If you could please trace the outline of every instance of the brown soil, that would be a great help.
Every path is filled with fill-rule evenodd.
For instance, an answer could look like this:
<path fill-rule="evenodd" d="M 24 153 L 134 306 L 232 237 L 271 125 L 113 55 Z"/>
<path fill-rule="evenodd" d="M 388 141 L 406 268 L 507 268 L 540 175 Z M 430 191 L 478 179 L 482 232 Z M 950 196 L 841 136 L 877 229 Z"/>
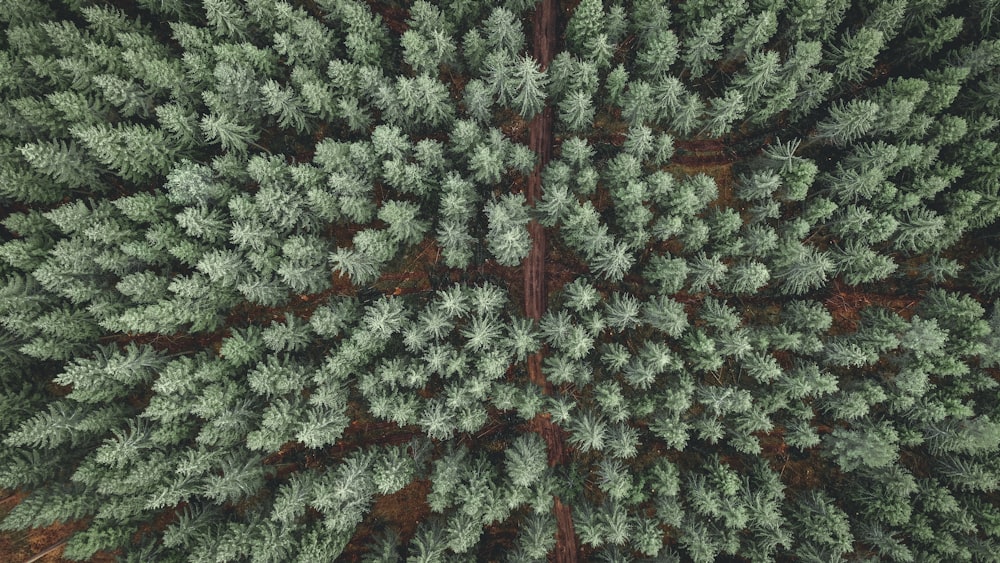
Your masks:
<path fill-rule="evenodd" d="M 78 521 L 74 522 L 54 524 L 47 527 L 15 532 L 0 532 L 0 563 L 24 563 L 28 561 L 43 563 L 53 563 L 67 561 L 62 555 L 66 541 L 76 532 L 86 528 L 87 521 Z M 0 517 L 4 516 L 27 495 L 22 493 L 4 500 L 0 507 Z M 109 554 L 98 554 L 90 560 L 94 563 L 114 562 L 114 557 Z"/>
<path fill-rule="evenodd" d="M 538 222 L 534 221 L 528 226 L 534 243 L 524 265 L 524 300 L 525 316 L 536 320 L 541 318 L 547 305 L 546 264 L 546 232 Z M 541 171 L 551 159 L 554 147 L 553 120 L 553 108 L 549 105 L 529 123 L 529 148 L 539 156 L 539 162 L 529 177 L 525 191 L 528 204 L 533 206 L 541 197 Z M 536 7 L 533 17 L 533 55 L 543 70 L 547 68 L 554 56 L 557 47 L 559 10 L 556 0 L 542 0 Z M 557 543 L 551 558 L 558 563 L 578 561 L 578 541 L 575 534 L 570 507 L 555 497 L 554 512 L 557 524 Z M 536 417 L 533 423 L 548 446 L 550 466 L 566 462 L 565 434 L 547 416 L 543 414 Z M 544 350 L 529 357 L 528 365 L 529 379 L 541 387 L 547 394 L 552 392 L 552 386 L 547 382 L 541 369 Z"/>
<path fill-rule="evenodd" d="M 673 157 L 672 162 L 685 166 L 701 166 L 731 164 L 739 159 L 736 154 L 726 149 L 726 145 L 721 140 L 711 139 L 702 140 L 675 140 L 675 149 L 679 152 Z"/>
<path fill-rule="evenodd" d="M 578 553 L 578 541 L 575 535 L 575 530 L 573 526 L 572 515 L 570 507 L 562 503 L 558 496 L 556 497 L 554 507 L 557 524 L 557 542 L 554 554 L 554 560 L 557 562 L 574 562 L 579 560 Z"/>
<path fill-rule="evenodd" d="M 898 291 L 893 291 L 877 292 L 866 292 L 856 287 L 845 284 L 835 279 L 832 284 L 830 297 L 825 300 L 825 305 L 834 318 L 834 332 L 854 332 L 860 319 L 860 312 L 864 309 L 871 306 L 879 306 L 892 311 L 907 319 L 911 317 L 914 309 L 922 299 L 922 295 L 908 294 Z"/>
<path fill-rule="evenodd" d="M 377 498 L 370 512 L 356 530 L 354 535 L 337 561 L 362 561 L 367 549 L 367 545 L 378 531 L 386 528 L 396 530 L 404 543 L 414 536 L 418 524 L 426 518 L 431 511 L 426 499 L 431 487 L 430 480 L 417 480 L 410 483 L 395 493 Z"/>

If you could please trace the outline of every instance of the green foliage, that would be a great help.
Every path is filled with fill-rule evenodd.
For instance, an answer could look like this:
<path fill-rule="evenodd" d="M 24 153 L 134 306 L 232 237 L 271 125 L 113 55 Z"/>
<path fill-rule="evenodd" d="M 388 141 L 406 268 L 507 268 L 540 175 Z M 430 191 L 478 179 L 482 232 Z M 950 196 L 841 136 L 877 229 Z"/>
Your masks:
<path fill-rule="evenodd" d="M 591 97 L 585 92 L 578 90 L 574 90 L 567 94 L 559 104 L 559 116 L 560 120 L 569 131 L 579 131 L 584 130 L 592 125 L 595 113 L 595 108 Z"/>
<path fill-rule="evenodd" d="M 97 160 L 114 170 L 124 179 L 136 182 L 166 173 L 177 154 L 177 148 L 161 130 L 139 125 L 116 127 L 93 125 L 88 127 L 78 126 L 71 127 L 71 133 Z"/>
<path fill-rule="evenodd" d="M 589 411 L 578 415 L 570 423 L 570 431 L 569 442 L 583 452 L 604 450 L 608 437 L 608 422 L 600 415 Z"/>
<path fill-rule="evenodd" d="M 821 286 L 826 280 L 835 267 L 834 263 L 826 252 L 820 251 L 811 246 L 804 245 L 796 241 L 789 241 L 778 247 L 774 267 L 775 277 L 781 281 L 781 289 L 783 293 L 801 294 Z"/>
<path fill-rule="evenodd" d="M 218 143 L 223 149 L 241 154 L 245 154 L 247 150 L 247 145 L 252 142 L 254 135 L 253 126 L 242 124 L 233 116 L 219 114 L 217 115 L 207 115 L 203 116 L 200 123 L 202 131 L 209 142 Z"/>
<path fill-rule="evenodd" d="M 831 455 L 835 456 L 837 464 L 844 471 L 852 471 L 860 467 L 877 468 L 886 467 L 895 461 L 897 453 L 898 434 L 887 421 L 879 423 L 864 423 L 850 429 L 836 428 L 829 437 L 827 444 Z"/>
<path fill-rule="evenodd" d="M 994 223 L 1000 215 L 996 131 L 1000 122 L 995 2 L 764 0 L 581 2 L 555 14 L 556 37 L 539 37 L 538 4 L 531 2 L 300 0 L 141 0 L 129 10 L 72 0 L 11 0 L 0 5 L 0 201 L 0 488 L 18 491 L 0 525 L 6 531 L 78 522 L 63 555 L 80 561 L 110 551 L 124 561 L 470 560 L 495 557 L 527 562 L 559 557 L 574 540 L 588 559 L 692 561 L 992 560 L 997 552 L 1000 427 L 995 398 L 1000 313 L 985 314 L 1000 285 Z M 536 319 L 519 312 L 541 299 Z M 534 247 L 544 272 L 525 260 Z M 573 515 L 569 532 L 558 505 Z"/>
<path fill-rule="evenodd" d="M 260 87 L 261 94 L 268 113 L 277 117 L 279 126 L 292 128 L 301 133 L 307 130 L 307 120 L 310 116 L 305 112 L 304 104 L 292 90 L 284 88 L 277 82 L 273 80 L 269 80 Z"/>
<path fill-rule="evenodd" d="M 718 42 L 722 39 L 723 23 L 723 17 L 720 13 L 715 16 L 698 21 L 684 42 L 684 48 L 681 57 L 694 78 L 698 78 L 704 75 L 710 67 L 709 65 L 721 56 L 721 47 Z"/>
<path fill-rule="evenodd" d="M 812 555 L 817 556 L 838 557 L 851 551 L 853 539 L 848 515 L 834 504 L 833 500 L 825 493 L 813 491 L 798 500 L 796 504 L 794 522 L 802 539 L 795 551 L 801 556 Z"/>
<path fill-rule="evenodd" d="M 152 378 L 154 371 L 164 364 L 160 354 L 150 347 L 131 344 L 123 352 L 116 347 L 112 346 L 100 348 L 93 359 L 78 359 L 54 380 L 63 385 L 72 385 L 73 389 L 69 397 L 76 401 L 87 403 L 96 403 L 123 397 L 136 386 L 147 382 Z"/>
<path fill-rule="evenodd" d="M 526 434 L 515 440 L 511 447 L 505 450 L 506 468 L 514 487 L 528 487 L 541 478 L 547 467 L 547 454 L 544 443 L 537 434 Z"/>
<path fill-rule="evenodd" d="M 82 486 L 62 484 L 47 484 L 35 489 L 30 496 L 22 501 L 8 514 L 0 525 L 1 530 L 23 530 L 50 525 L 54 522 L 66 522 L 79 519 L 94 513 L 96 493 Z"/>
<path fill-rule="evenodd" d="M 509 87 L 514 93 L 511 103 L 522 117 L 529 119 L 542 110 L 545 104 L 545 88 L 547 84 L 547 78 L 539 68 L 537 63 L 532 57 L 523 57 L 515 61 L 511 73 Z"/>
<path fill-rule="evenodd" d="M 57 182 L 71 187 L 96 186 L 99 172 L 94 163 L 88 161 L 80 147 L 74 142 L 56 141 L 51 143 L 32 143 L 21 146 L 19 150 L 26 161 L 39 172 L 49 176 Z"/>
<path fill-rule="evenodd" d="M 352 0 L 325 0 L 320 4 L 347 27 L 348 33 L 344 43 L 351 58 L 358 64 L 377 65 L 381 60 L 388 43 L 389 38 L 379 16 L 371 13 L 370 9 L 365 4 Z"/>
<path fill-rule="evenodd" d="M 600 0 L 583 0 L 572 13 L 566 28 L 566 40 L 572 50 L 579 56 L 586 56 L 593 51 L 594 44 L 605 29 L 605 14 Z"/>
<path fill-rule="evenodd" d="M 651 298 L 645 305 L 643 313 L 646 322 L 669 336 L 675 338 L 679 337 L 688 326 L 688 320 L 682 304 L 664 296 Z"/>
<path fill-rule="evenodd" d="M 501 265 L 512 266 L 519 264 L 529 253 L 531 246 L 531 238 L 526 227 L 529 219 L 524 197 L 513 194 L 507 194 L 498 200 L 487 203 L 485 209 L 490 231 L 488 236 L 490 249 Z"/>
<path fill-rule="evenodd" d="M 852 33 L 844 34 L 838 44 L 831 49 L 831 57 L 837 66 L 834 76 L 835 80 L 861 81 L 866 77 L 876 58 L 884 45 L 884 35 L 879 30 L 863 27 Z"/>

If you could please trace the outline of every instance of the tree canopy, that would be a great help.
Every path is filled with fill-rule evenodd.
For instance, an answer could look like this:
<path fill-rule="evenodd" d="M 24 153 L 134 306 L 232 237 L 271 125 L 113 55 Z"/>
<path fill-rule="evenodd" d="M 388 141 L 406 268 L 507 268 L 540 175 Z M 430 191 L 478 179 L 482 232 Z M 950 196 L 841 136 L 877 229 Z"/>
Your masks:
<path fill-rule="evenodd" d="M 364 2 L 360 0 L 7 0 L 0 10 L 0 552 L 33 561 L 48 547 L 73 561 L 427 561 L 995 561 L 1000 550 L 1000 155 L 1000 15 L 995 2 L 581 0 Z"/>

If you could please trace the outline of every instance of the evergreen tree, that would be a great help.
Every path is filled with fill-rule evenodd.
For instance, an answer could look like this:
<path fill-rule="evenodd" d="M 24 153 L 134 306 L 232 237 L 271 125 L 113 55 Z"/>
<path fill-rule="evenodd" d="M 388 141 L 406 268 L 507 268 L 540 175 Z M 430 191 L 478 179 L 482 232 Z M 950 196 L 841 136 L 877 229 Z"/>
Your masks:
<path fill-rule="evenodd" d="M 709 68 L 709 64 L 717 60 L 721 55 L 721 47 L 719 43 L 723 36 L 723 14 L 717 14 L 711 17 L 695 22 L 684 42 L 684 48 L 681 57 L 693 77 L 698 78 L 704 75 Z"/>
<path fill-rule="evenodd" d="M 801 294 L 820 286 L 834 269 L 834 264 L 826 252 L 817 250 L 813 247 L 790 241 L 781 245 L 777 251 L 774 266 L 775 277 L 779 279 L 782 284 L 781 289 L 783 293 Z"/>
<path fill-rule="evenodd" d="M 603 8 L 601 0 L 583 0 L 572 13 L 566 28 L 566 40 L 571 49 L 578 56 L 585 57 L 593 53 L 594 45 L 602 32 L 606 32 L 605 23 L 606 15 Z"/>
<path fill-rule="evenodd" d="M 819 138 L 828 139 L 833 143 L 842 145 L 862 137 L 875 126 L 875 121 L 879 108 L 876 103 L 868 101 L 852 101 L 845 104 L 836 104 L 831 107 L 828 119 L 819 123 L 817 133 Z"/>
<path fill-rule="evenodd" d="M 890 257 L 878 254 L 869 247 L 853 244 L 849 244 L 843 251 L 839 251 L 838 255 L 834 258 L 839 272 L 849 284 L 854 285 L 885 279 L 895 271 L 898 266 Z"/>
<path fill-rule="evenodd" d="M 544 444 L 537 434 L 528 434 L 518 438 L 511 447 L 505 451 L 508 472 L 514 487 L 527 487 L 541 478 L 547 467 L 547 457 Z"/>
<path fill-rule="evenodd" d="M 161 130 L 136 125 L 118 128 L 95 126 L 86 127 L 76 126 L 70 131 L 91 153 L 99 161 L 117 171 L 124 179 L 136 181 L 157 175 L 165 174 L 177 151 Z"/>
<path fill-rule="evenodd" d="M 501 199 L 487 204 L 486 210 L 490 231 L 489 241 L 490 248 L 500 264 L 511 266 L 516 265 L 527 256 L 531 246 L 530 236 L 526 228 L 529 218 L 523 198 L 509 194 Z"/>
<path fill-rule="evenodd" d="M 853 537 L 848 516 L 845 512 L 834 504 L 833 500 L 826 493 L 814 491 L 798 500 L 794 513 L 798 518 L 792 519 L 797 525 L 801 540 L 795 551 L 800 557 L 816 557 L 829 556 L 838 557 L 852 550 Z"/>
<path fill-rule="evenodd" d="M 733 84 L 738 87 L 748 104 L 756 104 L 761 97 L 775 87 L 779 78 L 780 60 L 777 52 L 772 51 L 754 52 L 748 56 L 744 73 L 737 75 L 733 80 Z M 772 109 L 769 113 L 778 113 Z"/>
<path fill-rule="evenodd" d="M 671 66 L 677 58 L 679 50 L 679 41 L 672 31 L 668 29 L 663 29 L 650 37 L 636 56 L 636 62 L 642 70 L 644 79 L 654 81 L 666 77 Z M 608 81 L 612 80 L 609 75 Z"/>
<path fill-rule="evenodd" d="M 873 28 L 862 27 L 854 33 L 845 34 L 840 41 L 831 51 L 832 57 L 837 66 L 834 76 L 835 80 L 861 81 L 866 77 L 876 58 L 883 47 L 885 39 L 883 33 Z"/>
<path fill-rule="evenodd" d="M 595 111 L 591 98 L 585 93 L 581 91 L 572 91 L 559 103 L 559 116 L 562 123 L 564 123 L 566 128 L 571 131 L 579 131 L 588 128 L 593 122 Z"/>
<path fill-rule="evenodd" d="M 777 14 L 772 10 L 765 10 L 757 14 L 749 17 L 746 22 L 741 24 L 735 34 L 728 58 L 734 58 L 741 54 L 750 54 L 767 43 L 777 30 Z"/>
<path fill-rule="evenodd" d="M 728 90 L 724 97 L 710 100 L 711 106 L 708 115 L 708 121 L 703 131 L 707 131 L 713 136 L 721 136 L 729 127 L 734 122 L 742 117 L 746 110 L 743 94 L 737 91 Z"/>
<path fill-rule="evenodd" d="M 837 428 L 830 436 L 827 443 L 831 454 L 835 456 L 838 465 L 845 471 L 851 471 L 860 467 L 878 468 L 885 467 L 893 462 L 897 453 L 898 434 L 888 422 L 877 424 L 863 422 L 850 430 Z"/>

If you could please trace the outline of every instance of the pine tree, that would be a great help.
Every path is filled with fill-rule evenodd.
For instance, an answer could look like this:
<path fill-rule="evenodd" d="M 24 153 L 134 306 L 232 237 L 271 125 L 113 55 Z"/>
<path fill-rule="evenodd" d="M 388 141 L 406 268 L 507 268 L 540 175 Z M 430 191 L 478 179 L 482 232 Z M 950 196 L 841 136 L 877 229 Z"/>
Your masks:
<path fill-rule="evenodd" d="M 754 261 L 745 261 L 737 264 L 728 270 L 728 276 L 725 286 L 727 290 L 737 294 L 745 293 L 750 294 L 756 293 L 762 287 L 766 286 L 770 279 L 770 272 L 764 264 Z"/>
<path fill-rule="evenodd" d="M 518 438 L 505 452 L 505 456 L 508 473 L 512 482 L 515 487 L 528 487 L 541 478 L 547 467 L 547 456 L 544 443 L 536 434 L 527 434 Z"/>
<path fill-rule="evenodd" d="M 869 247 L 862 246 L 857 244 L 849 243 L 845 249 L 838 252 L 834 259 L 837 265 L 838 272 L 849 284 L 854 285 L 885 279 L 895 271 L 898 266 L 890 257 L 878 254 Z"/>
<path fill-rule="evenodd" d="M 529 219 L 524 198 L 509 194 L 498 200 L 487 204 L 486 211 L 490 231 L 489 242 L 490 248 L 500 264 L 511 266 L 518 264 L 527 256 L 531 246 L 531 239 L 526 227 Z"/>
<path fill-rule="evenodd" d="M 863 80 L 867 75 L 875 60 L 884 45 L 885 38 L 879 30 L 863 27 L 852 34 L 845 34 L 839 43 L 832 51 L 832 57 L 837 66 L 834 76 L 835 80 L 844 80 L 856 82 Z"/>
<path fill-rule="evenodd" d="M 866 422 L 862 422 L 852 429 L 835 429 L 826 442 L 831 454 L 836 457 L 837 464 L 845 471 L 851 471 L 862 467 L 877 468 L 886 467 L 894 461 L 897 454 L 897 448 L 898 434 L 887 421 L 877 424 Z"/>
<path fill-rule="evenodd" d="M 728 266 L 720 260 L 718 256 L 709 256 L 700 251 L 697 255 L 687 262 L 687 269 L 688 275 L 691 279 L 688 286 L 694 291 L 702 291 L 721 282 L 728 270 Z"/>
<path fill-rule="evenodd" d="M 206 139 L 210 142 L 218 142 L 224 149 L 240 153 L 246 153 L 247 147 L 254 137 L 252 127 L 238 122 L 234 117 L 225 115 L 204 115 L 201 121 L 201 127 Z"/>
<path fill-rule="evenodd" d="M 775 261 L 774 268 L 775 277 L 780 280 L 782 284 L 781 289 L 783 293 L 801 294 L 820 286 L 834 269 L 834 264 L 826 252 L 817 250 L 813 247 L 794 242 L 787 242 L 779 247 Z"/>
<path fill-rule="evenodd" d="M 666 76 L 677 58 L 680 44 L 678 39 L 670 29 L 663 29 L 651 36 L 636 56 L 636 62 L 643 74 L 643 78 L 650 81 L 655 81 Z M 610 75 L 607 80 L 611 81 Z"/>
<path fill-rule="evenodd" d="M 593 122 L 595 111 L 591 98 L 585 93 L 581 91 L 573 91 L 562 100 L 559 105 L 559 117 L 561 122 L 564 123 L 566 128 L 571 131 L 579 131 L 588 128 Z"/>
<path fill-rule="evenodd" d="M 510 89 L 515 92 L 511 102 L 523 118 L 529 119 L 542 110 L 545 103 L 545 90 L 547 83 L 547 79 L 544 73 L 539 69 L 538 64 L 532 57 L 522 57 L 515 63 L 510 76 Z"/>
<path fill-rule="evenodd" d="M 645 321 L 652 326 L 672 337 L 679 337 L 687 327 L 688 321 L 682 305 L 669 297 L 660 296 L 653 298 L 645 304 L 643 313 Z"/>
<path fill-rule="evenodd" d="M 746 107 L 743 94 L 734 90 L 730 90 L 721 98 L 714 98 L 710 100 L 711 104 L 706 125 L 702 131 L 707 131 L 713 136 L 721 136 L 730 126 L 734 122 L 741 118 L 746 111 Z"/>
<path fill-rule="evenodd" d="M 599 451 L 604 449 L 608 435 L 608 428 L 607 421 L 599 415 L 592 412 L 577 414 L 569 423 L 570 436 L 568 441 L 584 452 L 595 450 Z"/>
<path fill-rule="evenodd" d="M 824 139 L 828 139 L 833 143 L 842 145 L 862 137 L 873 128 L 879 107 L 876 103 L 868 101 L 853 101 L 845 104 L 836 104 L 830 108 L 829 118 L 818 125 L 818 137 Z"/>
<path fill-rule="evenodd" d="M 571 49 L 577 56 L 587 57 L 592 51 L 594 43 L 602 32 L 606 33 L 605 22 L 606 15 L 600 0 L 584 0 L 574 10 L 567 24 L 566 33 L 566 40 Z"/>
<path fill-rule="evenodd" d="M 826 493 L 815 491 L 799 499 L 796 505 L 795 512 L 797 519 L 792 519 L 797 525 L 798 531 L 802 538 L 795 550 L 800 556 L 810 553 L 839 556 L 852 550 L 853 534 L 852 536 L 848 515 L 841 509 L 835 505 L 833 500 Z"/>
<path fill-rule="evenodd" d="M 704 75 L 709 68 L 709 64 L 717 60 L 721 55 L 721 48 L 719 42 L 723 36 L 723 17 L 720 13 L 711 17 L 696 22 L 688 37 L 684 39 L 684 48 L 681 57 L 693 77 L 698 78 Z"/>
<path fill-rule="evenodd" d="M 946 227 L 943 218 L 930 209 L 918 208 L 911 212 L 907 213 L 904 220 L 899 223 L 895 235 L 894 243 L 897 249 L 913 252 L 920 252 L 935 249 L 939 244 Z"/>
<path fill-rule="evenodd" d="M 754 105 L 767 92 L 771 92 L 776 85 L 779 75 L 780 64 L 778 54 L 772 50 L 748 55 L 745 72 L 733 78 L 733 82 L 744 94 L 745 98 L 749 104 Z"/>
<path fill-rule="evenodd" d="M 483 24 L 486 32 L 486 44 L 492 51 L 503 51 L 512 55 L 518 53 L 524 45 L 525 41 L 524 33 L 519 23 L 516 15 L 505 7 L 498 7 L 493 10 Z"/>
<path fill-rule="evenodd" d="M 404 51 L 404 59 L 417 74 L 432 73 L 438 69 L 440 65 L 454 65 L 457 61 L 456 49 L 452 36 L 451 26 L 446 22 L 437 8 L 427 3 L 414 4 L 411 10 L 413 17 L 410 21 L 413 28 L 404 33 L 401 39 L 401 44 Z"/>
<path fill-rule="evenodd" d="M 907 51 L 918 58 L 925 58 L 941 50 L 943 46 L 961 33 L 964 23 L 964 18 L 952 16 L 944 16 L 923 22 L 922 28 L 919 33 L 909 39 L 906 46 Z"/>
<path fill-rule="evenodd" d="M 734 36 L 728 59 L 733 59 L 742 54 L 750 54 L 767 43 L 777 30 L 778 25 L 777 14 L 772 10 L 765 10 L 750 17 L 738 28 Z"/>
<path fill-rule="evenodd" d="M 89 162 L 80 147 L 74 142 L 57 141 L 50 143 L 32 143 L 19 147 L 19 151 L 27 162 L 38 171 L 50 177 L 61 184 L 65 184 L 71 187 L 97 187 L 100 171 L 94 162 Z"/>
<path fill-rule="evenodd" d="M 261 86 L 261 93 L 268 112 L 276 116 L 281 127 L 290 127 L 301 133 L 306 131 L 308 127 L 307 120 L 310 116 L 306 113 L 303 101 L 292 90 L 284 88 L 277 82 L 270 79 Z"/>
<path fill-rule="evenodd" d="M 156 175 L 164 174 L 175 157 L 176 149 L 161 130 L 138 126 L 115 128 L 95 126 L 85 127 L 76 126 L 71 129 L 71 133 L 93 154 L 96 159 L 115 170 L 126 179 L 136 181 Z"/>
<path fill-rule="evenodd" d="M 662 255 L 654 255 L 650 260 L 647 268 L 644 272 L 644 276 L 651 282 L 657 285 L 660 294 L 667 294 L 674 293 L 682 287 L 688 274 L 688 267 L 683 258 L 668 258 Z"/>
<path fill-rule="evenodd" d="M 632 267 L 635 261 L 630 248 L 625 242 L 618 242 L 617 243 L 605 244 L 600 248 L 593 251 L 593 257 L 590 261 L 591 265 L 595 272 L 612 281 L 620 281 Z"/>

